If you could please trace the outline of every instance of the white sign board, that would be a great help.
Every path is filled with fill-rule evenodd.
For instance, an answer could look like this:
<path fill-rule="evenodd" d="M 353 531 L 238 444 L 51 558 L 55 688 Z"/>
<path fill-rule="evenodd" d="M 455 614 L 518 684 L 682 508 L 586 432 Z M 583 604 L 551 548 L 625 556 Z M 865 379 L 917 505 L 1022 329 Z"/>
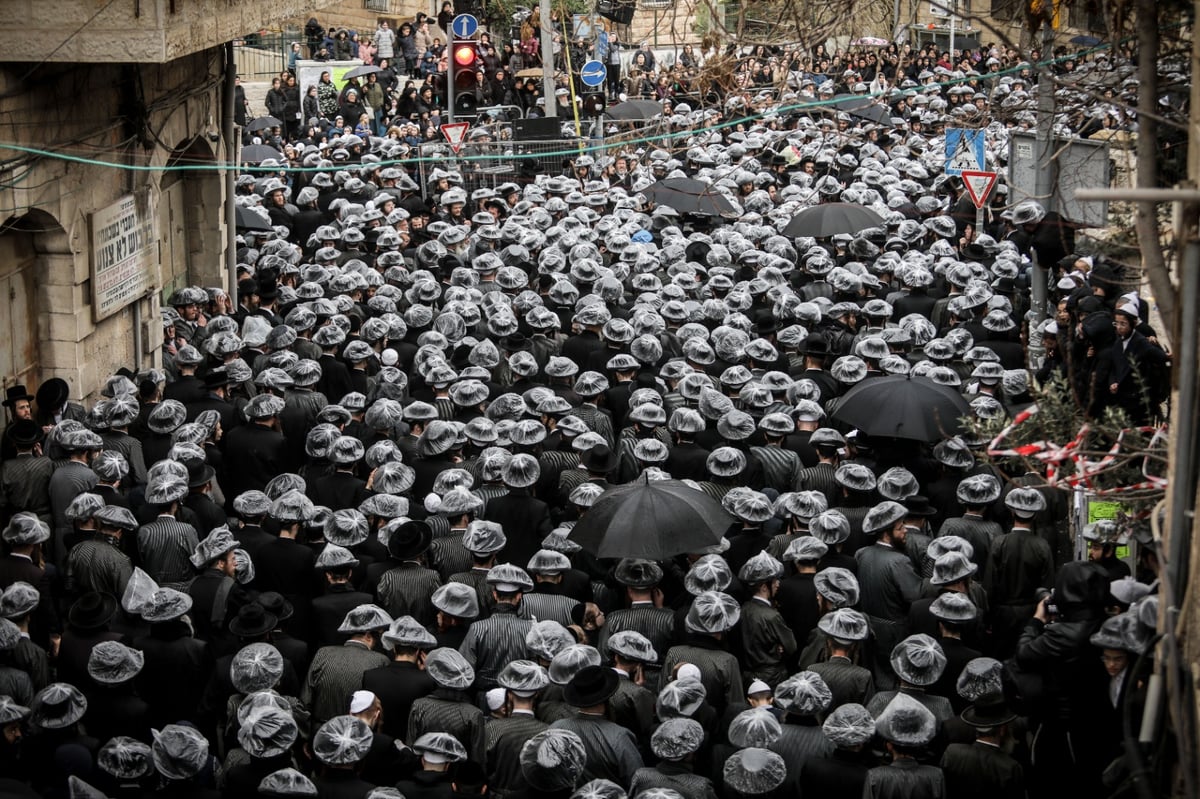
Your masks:
<path fill-rule="evenodd" d="M 1089 227 L 1101 228 L 1108 225 L 1108 201 L 1080 201 L 1075 198 L 1076 190 L 1082 188 L 1106 188 L 1110 186 L 1112 171 L 1108 143 L 1082 139 L 1056 139 L 1048 148 L 1037 140 L 1033 133 L 1016 133 L 1010 138 L 1011 152 L 1008 174 L 1009 193 L 1007 201 L 1010 205 L 1032 198 L 1039 199 L 1045 207 L 1050 205 L 1045 199 L 1036 196 L 1037 173 L 1040 168 L 1039 159 L 1047 149 L 1053 155 L 1054 187 L 1053 208 L 1065 218 Z"/>
<path fill-rule="evenodd" d="M 156 230 L 156 214 L 148 201 L 140 201 L 131 194 L 91 215 L 92 275 L 93 318 L 98 321 L 120 310 L 153 289 L 157 281 L 159 245 Z"/>

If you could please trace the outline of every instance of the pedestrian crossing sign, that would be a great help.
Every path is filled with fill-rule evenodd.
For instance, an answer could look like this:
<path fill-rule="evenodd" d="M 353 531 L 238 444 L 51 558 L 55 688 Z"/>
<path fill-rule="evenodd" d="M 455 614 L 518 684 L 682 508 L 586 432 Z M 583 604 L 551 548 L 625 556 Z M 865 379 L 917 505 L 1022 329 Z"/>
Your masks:
<path fill-rule="evenodd" d="M 985 131 L 956 128 L 948 128 L 945 132 L 946 158 L 945 175 L 961 176 L 963 171 L 984 171 L 986 167 L 985 146 Z"/>

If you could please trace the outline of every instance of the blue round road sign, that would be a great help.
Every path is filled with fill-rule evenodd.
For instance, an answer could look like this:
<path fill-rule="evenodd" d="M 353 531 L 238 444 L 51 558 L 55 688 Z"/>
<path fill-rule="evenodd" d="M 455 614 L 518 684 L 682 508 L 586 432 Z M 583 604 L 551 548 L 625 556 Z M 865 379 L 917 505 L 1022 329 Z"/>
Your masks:
<path fill-rule="evenodd" d="M 467 14 L 459 14 L 453 20 L 451 26 L 452 35 L 457 38 L 469 38 L 475 34 L 479 26 L 478 21 L 475 16 Z"/>
<path fill-rule="evenodd" d="M 580 74 L 580 79 L 585 86 L 592 87 L 596 87 L 600 86 L 605 82 L 607 70 L 604 64 L 597 60 L 590 60 L 583 65 Z"/>

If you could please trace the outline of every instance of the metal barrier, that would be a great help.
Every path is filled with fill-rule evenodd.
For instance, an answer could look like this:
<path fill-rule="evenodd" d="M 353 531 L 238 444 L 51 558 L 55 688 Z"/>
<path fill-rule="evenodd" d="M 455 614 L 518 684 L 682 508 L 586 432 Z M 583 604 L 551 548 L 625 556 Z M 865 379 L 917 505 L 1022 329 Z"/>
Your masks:
<path fill-rule="evenodd" d="M 466 143 L 457 155 L 444 143 L 428 142 L 419 146 L 418 174 L 423 198 L 428 198 L 429 182 L 434 169 L 459 173 L 462 178 L 461 186 L 469 193 L 480 188 L 496 188 L 501 184 L 510 182 L 522 185 L 532 183 L 538 174 L 563 174 L 565 161 L 587 144 L 584 140 L 563 139 L 543 141 L 502 141 Z"/>
<path fill-rule="evenodd" d="M 307 57 L 303 32 L 263 32 L 249 35 L 234 42 L 234 53 L 239 75 L 243 81 L 268 80 L 286 70 L 292 43 L 300 43 L 302 48 L 300 57 Z"/>

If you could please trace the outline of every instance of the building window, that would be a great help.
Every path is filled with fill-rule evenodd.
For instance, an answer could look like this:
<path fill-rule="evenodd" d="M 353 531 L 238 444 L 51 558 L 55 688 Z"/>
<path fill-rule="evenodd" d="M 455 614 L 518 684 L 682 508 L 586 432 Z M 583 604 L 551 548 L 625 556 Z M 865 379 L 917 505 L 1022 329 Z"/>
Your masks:
<path fill-rule="evenodd" d="M 390 10 L 390 0 L 364 0 L 364 8 L 371 11 L 383 13 L 388 13 Z"/>

